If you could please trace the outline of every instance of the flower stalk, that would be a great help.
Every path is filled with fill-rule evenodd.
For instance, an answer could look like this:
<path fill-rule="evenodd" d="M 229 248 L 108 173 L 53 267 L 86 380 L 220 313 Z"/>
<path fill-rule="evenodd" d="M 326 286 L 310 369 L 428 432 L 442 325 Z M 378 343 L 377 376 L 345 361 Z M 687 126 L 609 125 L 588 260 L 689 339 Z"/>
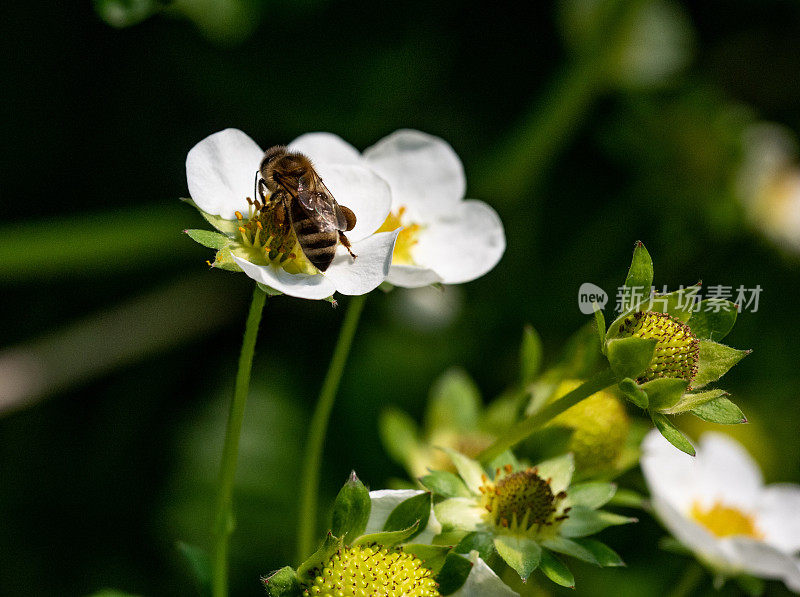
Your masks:
<path fill-rule="evenodd" d="M 258 329 L 267 295 L 256 284 L 246 324 L 238 366 L 233 400 L 230 408 L 224 443 L 218 490 L 212 531 L 214 544 L 212 567 L 212 588 L 214 597 L 226 597 L 228 593 L 228 561 L 229 539 L 235 525 L 232 508 L 233 487 L 235 478 L 241 429 L 250 382 L 252 365 Z"/>
<path fill-rule="evenodd" d="M 304 460 L 301 483 L 300 513 L 298 531 L 297 560 L 302 561 L 309 556 L 313 548 L 313 542 L 316 535 L 316 525 L 319 481 L 322 455 L 328 424 L 343 371 L 366 299 L 365 295 L 351 297 L 333 356 L 324 380 L 311 422 Z"/>
<path fill-rule="evenodd" d="M 544 407 L 539 411 L 512 427 L 493 444 L 479 455 L 478 459 L 482 464 L 487 464 L 507 450 L 511 448 L 531 435 L 537 430 L 541 428 L 557 416 L 587 398 L 598 392 L 618 383 L 620 380 L 610 368 L 605 368 L 569 393 Z"/>

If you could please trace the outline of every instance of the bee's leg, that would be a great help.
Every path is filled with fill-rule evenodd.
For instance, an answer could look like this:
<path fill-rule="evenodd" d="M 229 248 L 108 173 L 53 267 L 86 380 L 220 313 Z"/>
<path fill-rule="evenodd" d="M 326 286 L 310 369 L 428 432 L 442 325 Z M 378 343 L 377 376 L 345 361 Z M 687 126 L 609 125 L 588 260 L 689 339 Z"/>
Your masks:
<path fill-rule="evenodd" d="M 265 181 L 262 177 L 258 179 L 257 187 L 258 195 L 260 196 L 262 204 L 266 205 L 267 201 L 266 194 L 267 190 Z"/>
<path fill-rule="evenodd" d="M 344 247 L 346 248 L 353 259 L 357 257 L 353 252 L 351 248 L 351 244 L 343 232 L 339 231 L 339 240 Z"/>

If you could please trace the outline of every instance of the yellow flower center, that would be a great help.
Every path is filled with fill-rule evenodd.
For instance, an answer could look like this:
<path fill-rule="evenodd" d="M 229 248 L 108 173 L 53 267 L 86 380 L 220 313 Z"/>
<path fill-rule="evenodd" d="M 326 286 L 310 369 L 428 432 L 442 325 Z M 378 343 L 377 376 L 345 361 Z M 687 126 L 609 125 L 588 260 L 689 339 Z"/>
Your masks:
<path fill-rule="evenodd" d="M 408 265 L 413 265 L 414 261 L 411 254 L 412 248 L 418 241 L 418 235 L 421 228 L 420 224 L 402 224 L 402 218 L 406 210 L 406 207 L 401 207 L 395 212 L 391 212 L 381 226 L 376 232 L 386 232 L 395 230 L 403 225 L 403 228 L 398 235 L 394 249 L 392 262 L 395 264 Z"/>
<path fill-rule="evenodd" d="M 691 382 L 697 371 L 697 363 L 699 356 L 699 342 L 688 326 L 667 314 L 649 311 L 634 313 L 626 318 L 620 328 L 620 335 L 624 337 L 633 336 L 657 340 L 655 352 L 649 367 L 637 381 L 642 383 L 663 377 L 680 378 Z"/>
<path fill-rule="evenodd" d="M 562 491 L 554 495 L 549 480 L 540 477 L 536 468 L 513 472 L 511 467 L 507 465 L 504 469 L 497 469 L 494 482 L 484 477 L 484 484 L 478 489 L 483 496 L 482 503 L 487 512 L 486 517 L 498 530 L 539 539 L 554 536 L 561 521 L 567 518 L 568 507 L 559 513 L 560 503 L 567 497 L 566 492 Z"/>
<path fill-rule="evenodd" d="M 342 549 L 331 557 L 304 592 L 305 597 L 319 596 L 324 597 L 440 597 L 431 569 L 425 567 L 420 559 L 397 548 L 386 548 L 376 545 Z"/>
<path fill-rule="evenodd" d="M 726 506 L 717 500 L 710 508 L 704 508 L 699 501 L 695 501 L 690 512 L 690 516 L 717 537 L 725 537 L 737 535 L 750 537 L 756 539 L 762 539 L 763 535 L 756 526 L 754 516 L 733 507 Z"/>
<path fill-rule="evenodd" d="M 300 273 L 312 275 L 320 273 L 304 255 L 289 221 L 289 215 L 279 201 L 263 204 L 258 200 L 253 201 L 248 197 L 249 211 L 247 220 L 240 212 L 236 212 L 239 225 L 240 242 L 234 251 L 238 256 L 258 265 L 274 265 L 282 268 L 289 273 L 296 274 Z"/>

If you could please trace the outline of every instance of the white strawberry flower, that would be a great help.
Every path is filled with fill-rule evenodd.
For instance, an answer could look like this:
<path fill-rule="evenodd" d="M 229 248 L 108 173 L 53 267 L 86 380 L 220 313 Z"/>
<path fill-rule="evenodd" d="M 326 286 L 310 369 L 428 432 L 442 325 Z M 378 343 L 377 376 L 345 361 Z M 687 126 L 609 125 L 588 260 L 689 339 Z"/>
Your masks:
<path fill-rule="evenodd" d="M 644 439 L 641 464 L 652 498 L 653 508 L 667 529 L 704 564 L 723 577 L 747 574 L 766 579 L 780 579 L 793 591 L 800 592 L 800 511 L 800 486 L 791 484 L 764 485 L 760 469 L 743 447 L 727 435 L 706 432 L 701 439 L 694 458 L 675 449 L 655 430 Z"/>
<path fill-rule="evenodd" d="M 251 217 L 254 208 L 247 198 L 254 199 L 254 179 L 265 152 L 248 136 L 238 129 L 227 129 L 211 135 L 189 150 L 186 162 L 187 181 L 192 200 L 206 218 L 221 234 L 214 237 L 202 236 L 204 244 L 219 249 L 214 266 L 243 271 L 251 278 L 275 290 L 291 296 L 310 299 L 324 299 L 337 292 L 348 295 L 364 294 L 376 288 L 387 276 L 398 231 L 376 233 L 390 212 L 391 196 L 388 184 L 365 163 L 358 160 L 358 153 L 335 135 L 320 133 L 302 136 L 288 145 L 289 151 L 302 153 L 311 159 L 315 169 L 338 203 L 351 209 L 356 215 L 356 226 L 346 234 L 357 258 L 353 259 L 344 247 L 339 244 L 333 261 L 326 271 L 320 272 L 306 259 L 292 234 L 280 247 L 271 245 L 267 234 Z"/>

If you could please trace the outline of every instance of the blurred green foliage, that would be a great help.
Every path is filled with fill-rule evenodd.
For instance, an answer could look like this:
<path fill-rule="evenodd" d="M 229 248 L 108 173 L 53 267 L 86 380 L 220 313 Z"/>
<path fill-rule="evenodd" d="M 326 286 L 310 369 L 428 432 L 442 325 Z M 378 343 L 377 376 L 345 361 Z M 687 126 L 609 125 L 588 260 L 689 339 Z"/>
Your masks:
<path fill-rule="evenodd" d="M 0 418 L 0 594 L 82 596 L 112 586 L 137 595 L 193 594 L 192 579 L 174 541 L 205 545 L 223 429 L 250 286 L 242 277 L 206 269 L 206 253 L 180 231 L 204 226 L 200 216 L 176 199 L 187 194 L 183 163 L 189 147 L 210 133 L 234 125 L 266 147 L 314 130 L 333 131 L 362 149 L 398 127 L 417 128 L 449 140 L 466 164 L 469 194 L 495 206 L 507 227 L 508 249 L 498 268 L 477 282 L 443 292 L 447 300 L 422 313 L 407 290 L 371 296 L 342 384 L 327 446 L 321 503 L 329 503 L 352 468 L 374 489 L 403 474 L 381 448 L 376 420 L 385 405 L 395 405 L 419 419 L 432 382 L 450 366 L 463 366 L 488 397 L 517 382 L 519 334 L 528 321 L 542 334 L 545 366 L 551 366 L 567 337 L 587 321 L 577 308 L 576 291 L 585 280 L 613 289 L 634 240 L 643 239 L 659 264 L 659 279 L 670 287 L 691 280 L 764 289 L 759 312 L 742 314 L 729 342 L 756 350 L 725 378 L 751 423 L 731 430 L 759 460 L 769 481 L 800 481 L 796 298 L 800 261 L 774 248 L 746 222 L 734 189 L 744 128 L 757 119 L 773 120 L 800 132 L 800 3 L 778 1 L 660 2 L 648 17 L 635 12 L 655 3 L 612 1 L 597 31 L 580 30 L 581 14 L 602 2 L 538 3 L 489 10 L 483 3 L 257 2 L 253 1 L 51 3 L 36 1 L 7 7 L 3 19 L 6 153 L 2 163 L 0 273 L 5 317 L 0 325 L 3 350 L 37 342 L 152 289 L 200 275 L 214 281 L 223 300 L 203 301 L 201 292 L 187 296 L 197 316 L 224 322 L 189 343 L 162 343 L 103 372 L 37 393 L 35 405 Z M 237 492 L 237 528 L 233 536 L 233 595 L 260 594 L 259 576 L 291 561 L 297 469 L 309 415 L 343 315 L 328 303 L 270 298 L 257 348 L 253 398 L 248 406 Z M 609 528 L 601 537 L 626 559 L 627 569 L 574 568 L 579 590 L 591 595 L 661 595 L 678 579 L 686 559 L 668 554 L 652 567 L 662 529 L 645 516 L 635 531 Z M 626 45 L 635 22 L 649 23 L 650 39 L 678 40 L 679 54 Z M 74 356 L 103 354 L 107 342 L 123 342 L 132 328 L 112 323 L 90 349 L 76 343 Z M 184 327 L 157 307 L 148 321 L 178 339 Z M 648 76 L 624 79 L 650 52 L 663 52 Z M 695 436 L 705 426 L 687 419 L 679 424 Z M 620 482 L 643 490 L 635 470 Z M 783 587 L 769 582 L 768 594 L 783 595 Z"/>

